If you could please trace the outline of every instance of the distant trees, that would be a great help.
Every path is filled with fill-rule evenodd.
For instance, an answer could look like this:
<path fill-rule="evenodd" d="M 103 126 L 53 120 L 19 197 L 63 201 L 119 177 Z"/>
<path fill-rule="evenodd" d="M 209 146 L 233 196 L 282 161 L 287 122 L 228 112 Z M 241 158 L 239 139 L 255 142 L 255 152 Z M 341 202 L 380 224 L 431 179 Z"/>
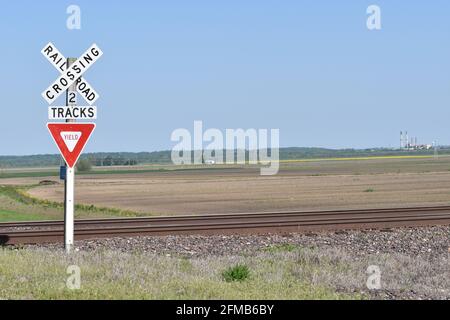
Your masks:
<path fill-rule="evenodd" d="M 76 166 L 77 171 L 82 172 L 87 172 L 91 171 L 92 167 L 92 164 L 90 160 L 88 159 L 82 159 L 80 160 L 79 160 Z"/>
<path fill-rule="evenodd" d="M 140 152 L 136 153 L 128 152 L 113 152 L 91 153 L 82 155 L 81 160 L 85 159 L 89 159 L 91 166 L 133 166 L 139 164 L 172 164 L 171 155 L 171 151 L 159 151 L 155 152 Z M 280 160 L 313 158 L 371 156 L 396 155 L 404 155 L 411 151 L 388 149 L 390 148 L 366 149 L 361 149 L 357 150 L 349 149 L 339 149 L 335 150 L 320 148 L 280 148 Z M 61 156 L 58 154 L 47 154 L 43 155 L 21 156 L 0 156 L 0 171 L 8 168 L 21 167 L 47 167 L 51 166 L 56 167 L 61 165 Z M 435 150 L 415 150 L 411 152 L 415 155 L 419 154 L 428 155 L 432 155 Z M 440 154 L 450 154 L 450 146 L 445 147 L 443 146 L 439 148 Z M 248 150 L 246 150 L 246 157 L 248 160 Z"/>
<path fill-rule="evenodd" d="M 134 159 L 130 159 L 116 158 L 110 155 L 107 156 L 103 158 L 89 159 L 91 158 L 84 158 L 78 161 L 77 166 L 77 170 L 81 172 L 87 172 L 91 170 L 93 165 L 101 167 L 110 166 L 133 166 L 138 164 L 138 161 Z"/>
<path fill-rule="evenodd" d="M 100 159 L 101 163 L 101 166 L 112 166 L 113 164 L 113 160 L 112 156 L 108 156 L 103 159 Z"/>
<path fill-rule="evenodd" d="M 138 162 L 136 160 L 132 159 L 128 160 L 127 159 L 124 163 L 124 165 L 129 166 L 137 165 Z"/>
<path fill-rule="evenodd" d="M 128 159 L 120 157 L 114 157 L 110 155 L 107 156 L 103 158 L 96 158 L 94 162 L 96 166 L 133 166 L 138 164 L 138 161 L 134 159 Z"/>

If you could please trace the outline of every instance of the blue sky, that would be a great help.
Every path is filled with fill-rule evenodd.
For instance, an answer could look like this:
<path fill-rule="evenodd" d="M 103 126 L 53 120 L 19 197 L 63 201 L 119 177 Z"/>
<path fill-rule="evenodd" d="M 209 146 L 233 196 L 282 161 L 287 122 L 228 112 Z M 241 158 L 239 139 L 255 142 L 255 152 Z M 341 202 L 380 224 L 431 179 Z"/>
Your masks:
<path fill-rule="evenodd" d="M 46 129 L 47 105 L 40 93 L 58 76 L 57 72 L 39 52 L 50 40 L 66 56 L 79 56 L 95 41 L 105 54 L 86 74 L 86 78 L 99 94 L 97 128 L 85 151 L 151 151 L 171 148 L 175 143 L 170 141 L 172 130 L 179 128 L 193 129 L 193 120 L 202 120 L 205 128 L 279 128 L 281 146 L 354 147 L 398 146 L 400 129 L 419 137 L 419 142 L 428 143 L 436 139 L 443 144 L 450 144 L 450 2 L 446 0 L 424 1 L 324 1 L 107 1 L 3 1 L 0 8 L 0 71 L 1 116 L 0 121 L 0 154 L 23 154 L 58 153 Z M 366 27 L 366 9 L 371 3 L 381 6 L 382 31 L 369 31 Z M 79 5 L 82 12 L 82 30 L 66 29 L 66 8 L 71 4 Z"/>

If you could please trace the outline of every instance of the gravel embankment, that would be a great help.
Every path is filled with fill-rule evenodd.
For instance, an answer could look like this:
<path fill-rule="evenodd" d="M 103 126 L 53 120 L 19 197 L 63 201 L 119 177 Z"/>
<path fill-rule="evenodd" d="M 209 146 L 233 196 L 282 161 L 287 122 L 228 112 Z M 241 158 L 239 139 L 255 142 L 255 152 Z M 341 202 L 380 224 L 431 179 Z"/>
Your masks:
<path fill-rule="evenodd" d="M 419 256 L 428 259 L 432 259 L 450 253 L 450 226 L 437 226 L 424 228 L 404 228 L 385 230 L 343 231 L 324 233 L 294 234 L 280 235 L 234 235 L 212 236 L 161 236 L 101 239 L 77 241 L 76 246 L 77 250 L 86 250 L 109 249 L 125 251 L 137 251 L 194 256 L 227 255 L 233 255 L 250 254 L 274 245 L 289 244 L 310 247 L 337 247 L 349 250 L 357 257 L 369 254 L 394 253 L 415 257 Z M 42 246 L 59 249 L 60 245 L 48 244 Z"/>

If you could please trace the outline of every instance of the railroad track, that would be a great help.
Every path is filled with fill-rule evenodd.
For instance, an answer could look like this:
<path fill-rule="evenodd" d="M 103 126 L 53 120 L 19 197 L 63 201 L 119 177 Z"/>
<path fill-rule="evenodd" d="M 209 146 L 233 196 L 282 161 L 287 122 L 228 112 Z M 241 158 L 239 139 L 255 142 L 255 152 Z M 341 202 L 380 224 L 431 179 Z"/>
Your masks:
<path fill-rule="evenodd" d="M 450 206 L 442 206 L 438 207 L 424 207 L 323 211 L 299 212 L 277 212 L 208 215 L 194 216 L 148 217 L 99 219 L 75 220 L 75 240 L 102 238 L 159 235 L 204 234 L 202 235 L 256 233 L 283 233 L 351 229 L 365 229 L 436 225 L 450 224 Z M 0 223 L 0 244 L 25 244 L 63 241 L 64 233 L 62 221 L 38 221 L 34 222 Z"/>

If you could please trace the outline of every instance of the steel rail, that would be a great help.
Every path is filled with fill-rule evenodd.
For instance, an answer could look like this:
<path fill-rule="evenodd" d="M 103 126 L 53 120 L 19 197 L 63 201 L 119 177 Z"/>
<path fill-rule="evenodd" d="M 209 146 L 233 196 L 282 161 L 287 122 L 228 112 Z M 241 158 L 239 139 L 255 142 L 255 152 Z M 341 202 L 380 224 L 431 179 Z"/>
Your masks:
<path fill-rule="evenodd" d="M 367 229 L 450 224 L 450 207 L 428 207 L 381 209 L 349 210 L 310 212 L 288 212 L 272 213 L 238 214 L 144 218 L 78 220 L 75 226 L 75 240 L 115 237 L 144 236 L 156 235 L 201 234 L 209 235 L 216 234 L 265 233 L 280 233 L 348 229 Z M 55 242 L 63 239 L 64 232 L 60 221 L 52 221 L 55 225 L 48 229 L 43 229 L 46 222 L 10 224 L 4 223 L 0 224 L 0 244 L 17 244 Z M 13 229 L 11 225 L 31 228 L 31 230 Z M 9 225 L 9 228 L 1 229 L 4 225 Z"/>
<path fill-rule="evenodd" d="M 179 223 L 189 223 L 193 221 L 203 221 L 209 217 L 216 219 L 251 219 L 259 217 L 266 218 L 272 217 L 278 218 L 282 215 L 293 217 L 319 216 L 332 216 L 345 214 L 358 215 L 377 213 L 395 213 L 397 214 L 404 213 L 408 214 L 416 212 L 421 212 L 425 214 L 432 212 L 450 212 L 450 206 L 439 206 L 437 207 L 422 207 L 400 208 L 363 209 L 349 210 L 311 211 L 291 211 L 269 212 L 245 213 L 218 214 L 202 215 L 192 215 L 160 216 L 138 217 L 123 218 L 81 219 L 75 220 L 75 226 L 83 227 L 91 225 L 95 226 L 99 224 L 105 225 L 125 225 L 147 223 L 165 223 L 173 221 Z M 10 222 L 0 223 L 0 231 L 4 228 L 15 228 L 56 227 L 63 226 L 65 222 L 58 220 L 44 220 L 40 221 Z"/>

